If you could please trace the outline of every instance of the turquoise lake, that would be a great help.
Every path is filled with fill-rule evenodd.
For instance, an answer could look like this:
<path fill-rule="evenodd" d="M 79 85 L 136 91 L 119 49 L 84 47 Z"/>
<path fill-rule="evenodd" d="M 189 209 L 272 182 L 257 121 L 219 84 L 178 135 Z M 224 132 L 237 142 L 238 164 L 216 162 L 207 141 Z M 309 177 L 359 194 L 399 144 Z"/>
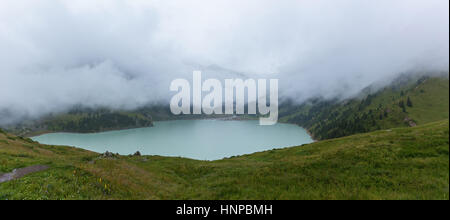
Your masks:
<path fill-rule="evenodd" d="M 101 153 L 108 151 L 125 155 L 132 154 L 138 150 L 144 155 L 178 156 L 183 157 L 202 160 L 215 160 L 227 157 L 253 153 L 276 148 L 281 148 L 300 145 L 313 142 L 306 130 L 296 125 L 279 123 L 271 126 L 260 126 L 258 120 L 238 121 L 210 120 L 178 120 L 176 121 L 169 121 L 155 122 L 153 127 L 85 134 L 69 133 L 52 133 L 34 137 L 32 139 L 43 144 L 73 146 Z"/>

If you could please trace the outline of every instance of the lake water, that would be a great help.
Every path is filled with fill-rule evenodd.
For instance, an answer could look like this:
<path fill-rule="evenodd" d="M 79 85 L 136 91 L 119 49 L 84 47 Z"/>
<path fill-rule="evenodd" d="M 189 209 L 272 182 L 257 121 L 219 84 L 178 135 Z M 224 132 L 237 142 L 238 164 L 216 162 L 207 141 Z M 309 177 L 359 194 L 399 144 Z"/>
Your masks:
<path fill-rule="evenodd" d="M 65 133 L 56 133 L 46 134 L 31 138 L 34 140 L 44 144 L 73 146 L 101 153 L 108 151 L 125 155 L 132 154 L 138 150 L 144 155 L 179 156 L 189 158 L 204 160 L 214 160 L 232 156 L 247 154 L 276 148 L 280 148 L 299 145 L 314 142 L 304 129 L 295 125 L 278 123 L 272 126 L 260 126 L 258 120 L 240 121 L 208 120 L 179 120 L 177 121 L 171 121 L 155 122 L 153 127 L 96 133 L 87 134 Z"/>

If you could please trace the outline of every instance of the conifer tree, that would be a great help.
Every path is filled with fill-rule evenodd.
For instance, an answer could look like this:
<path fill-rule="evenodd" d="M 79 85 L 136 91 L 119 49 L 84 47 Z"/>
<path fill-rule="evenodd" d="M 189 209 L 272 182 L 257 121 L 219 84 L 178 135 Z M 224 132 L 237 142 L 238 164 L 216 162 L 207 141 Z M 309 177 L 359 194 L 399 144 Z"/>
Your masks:
<path fill-rule="evenodd" d="M 408 97 L 407 102 L 407 106 L 409 107 L 413 107 L 412 101 L 411 101 L 410 97 Z"/>

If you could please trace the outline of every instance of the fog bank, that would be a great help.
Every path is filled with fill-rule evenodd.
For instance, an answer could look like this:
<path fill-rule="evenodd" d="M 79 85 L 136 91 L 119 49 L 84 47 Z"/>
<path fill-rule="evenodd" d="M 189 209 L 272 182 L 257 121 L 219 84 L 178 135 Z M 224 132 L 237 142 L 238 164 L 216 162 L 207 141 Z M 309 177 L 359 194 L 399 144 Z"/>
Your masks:
<path fill-rule="evenodd" d="M 0 3 L 0 124 L 13 122 L 24 117 L 38 117 L 45 114 L 65 111 L 75 105 L 121 109 L 133 109 L 144 105 L 168 100 L 172 94 L 169 90 L 170 82 L 177 78 L 191 79 L 193 70 L 202 70 L 205 78 L 251 78 L 266 77 L 279 79 L 280 97 L 292 99 L 299 103 L 313 97 L 342 98 L 352 97 L 370 84 L 385 84 L 400 74 L 407 72 L 448 70 L 449 50 L 449 2 L 440 0 L 388 0 L 372 1 L 367 0 L 309 1 L 287 0 L 280 1 L 270 0 L 220 0 L 216 1 L 198 0 L 183 1 L 167 0 L 140 1 L 104 0 L 93 1 L 45 0 L 7 0 Z"/>

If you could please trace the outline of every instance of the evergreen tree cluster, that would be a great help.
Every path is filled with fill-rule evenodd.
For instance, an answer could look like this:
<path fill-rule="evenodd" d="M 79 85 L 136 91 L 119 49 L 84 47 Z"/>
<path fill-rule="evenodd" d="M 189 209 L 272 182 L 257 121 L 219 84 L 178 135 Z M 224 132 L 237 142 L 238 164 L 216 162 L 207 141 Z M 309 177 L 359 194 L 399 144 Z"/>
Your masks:
<path fill-rule="evenodd" d="M 46 124 L 49 130 L 69 132 L 76 132 L 83 133 L 105 131 L 110 130 L 130 128 L 141 127 L 145 127 L 152 126 L 152 121 L 151 117 L 145 117 L 140 115 L 136 115 L 116 112 L 97 112 L 93 113 L 74 113 L 78 115 L 77 119 L 72 119 L 54 120 Z"/>
<path fill-rule="evenodd" d="M 384 102 L 376 101 L 375 100 L 383 91 L 373 94 L 369 94 L 362 100 L 354 99 L 343 101 L 336 100 L 330 101 L 324 101 L 314 100 L 300 106 L 295 107 L 291 104 L 285 111 L 280 113 L 280 117 L 288 116 L 288 122 L 297 124 L 308 129 L 313 134 L 316 139 L 326 139 L 342 137 L 358 133 L 362 133 L 369 132 L 381 129 L 385 123 L 395 123 L 402 122 L 407 111 L 407 107 L 412 108 L 414 104 L 408 95 L 405 103 L 405 98 L 408 93 L 403 90 L 397 89 L 399 96 L 383 97 Z M 293 116 L 289 116 L 289 112 L 297 112 Z M 392 105 L 389 101 L 398 100 Z M 374 102 L 380 103 L 375 108 Z M 394 114 L 389 114 L 394 110 Z"/>
<path fill-rule="evenodd" d="M 380 106 L 376 109 L 369 109 L 370 106 L 374 97 L 373 95 L 369 95 L 366 99 L 363 99 L 360 103 L 350 102 L 345 105 L 337 101 L 325 101 L 313 104 L 311 108 L 303 114 L 299 114 L 289 119 L 289 122 L 298 124 L 308 129 L 318 139 L 327 139 L 341 137 L 351 135 L 357 133 L 362 133 L 380 129 L 377 121 L 383 120 L 383 119 L 388 117 L 387 111 Z"/>

